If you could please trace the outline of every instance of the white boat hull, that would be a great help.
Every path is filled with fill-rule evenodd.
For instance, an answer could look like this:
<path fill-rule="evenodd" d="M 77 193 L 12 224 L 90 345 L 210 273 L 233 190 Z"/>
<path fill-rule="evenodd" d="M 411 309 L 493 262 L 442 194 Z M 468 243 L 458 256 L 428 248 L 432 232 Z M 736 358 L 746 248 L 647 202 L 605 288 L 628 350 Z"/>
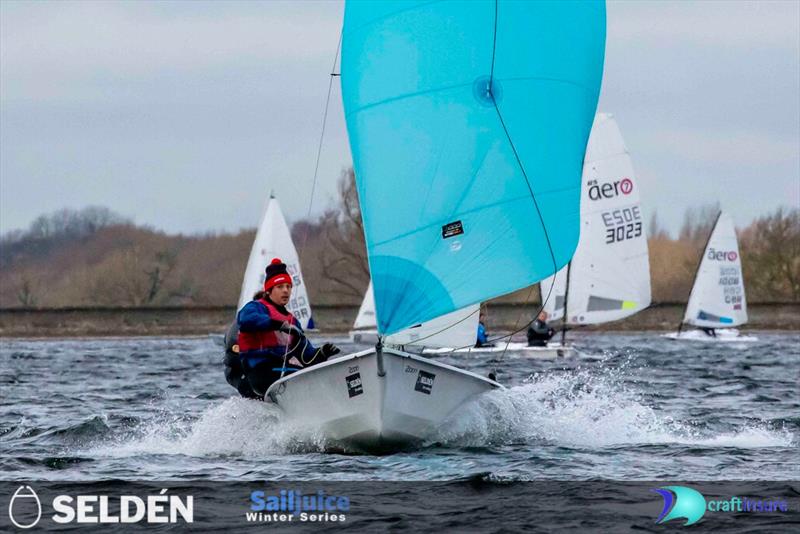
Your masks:
<path fill-rule="evenodd" d="M 716 337 L 710 336 L 701 330 L 691 329 L 678 332 L 672 332 L 662 336 L 674 340 L 689 341 L 694 341 L 714 343 L 726 343 L 755 342 L 759 339 L 755 336 L 742 335 L 738 329 L 730 328 L 725 329 L 716 329 Z"/>
<path fill-rule="evenodd" d="M 572 345 L 562 345 L 559 343 L 549 343 L 547 347 L 534 346 L 530 346 L 525 342 L 511 342 L 506 349 L 506 343 L 499 343 L 490 347 L 483 347 L 477 348 L 473 347 L 456 349 L 448 348 L 427 348 L 423 350 L 423 354 L 468 353 L 490 353 L 503 352 L 520 353 L 519 357 L 538 359 L 556 359 L 562 357 L 574 357 L 578 353 Z"/>
<path fill-rule="evenodd" d="M 394 349 L 383 348 L 384 376 L 378 376 L 378 363 L 375 350 L 371 349 L 339 358 L 296 372 L 274 383 L 267 392 L 267 397 L 279 406 L 289 419 L 312 431 L 319 432 L 328 440 L 349 449 L 369 451 L 384 451 L 399 450 L 417 445 L 431 435 L 454 411 L 483 393 L 503 386 L 496 382 L 467 371 Z"/>

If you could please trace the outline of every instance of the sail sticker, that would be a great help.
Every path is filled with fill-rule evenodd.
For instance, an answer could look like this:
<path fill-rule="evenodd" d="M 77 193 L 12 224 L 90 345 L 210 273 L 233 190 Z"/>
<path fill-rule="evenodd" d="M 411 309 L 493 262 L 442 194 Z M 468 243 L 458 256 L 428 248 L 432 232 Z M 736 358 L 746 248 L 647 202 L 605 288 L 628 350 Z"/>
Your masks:
<path fill-rule="evenodd" d="M 433 385 L 434 380 L 436 375 L 422 370 L 420 370 L 417 379 L 415 387 L 415 391 L 418 391 L 430 395 Z"/>
<path fill-rule="evenodd" d="M 349 397 L 351 398 L 355 396 L 363 394 L 363 389 L 362 380 L 359 373 L 357 372 L 347 376 L 346 379 Z"/>
<path fill-rule="evenodd" d="M 459 235 L 464 233 L 463 225 L 461 221 L 455 221 L 442 226 L 442 235 L 443 239 L 445 239 Z"/>

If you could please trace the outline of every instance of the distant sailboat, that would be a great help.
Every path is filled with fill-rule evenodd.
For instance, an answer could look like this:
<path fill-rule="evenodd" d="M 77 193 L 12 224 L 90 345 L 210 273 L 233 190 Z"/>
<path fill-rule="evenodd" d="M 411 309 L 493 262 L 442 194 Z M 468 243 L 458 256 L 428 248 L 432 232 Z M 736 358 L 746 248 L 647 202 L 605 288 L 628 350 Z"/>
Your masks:
<path fill-rule="evenodd" d="M 390 346 L 401 346 L 406 348 L 417 347 L 463 347 L 475 345 L 480 311 L 480 305 L 475 304 L 420 324 L 383 338 L 383 344 Z M 378 341 L 378 337 L 373 286 L 370 282 L 350 334 L 350 339 L 355 343 L 373 344 Z"/>
<path fill-rule="evenodd" d="M 605 45 L 605 5 L 601 2 L 413 2 L 395 1 L 346 3 L 342 43 L 341 76 L 343 101 L 359 196 L 376 308 L 377 329 L 381 338 L 530 285 L 554 273 L 570 260 L 578 240 L 581 166 L 599 94 Z M 395 450 L 422 442 L 457 409 L 501 385 L 490 378 L 390 347 L 377 346 L 292 373 L 273 383 L 266 394 L 293 421 L 312 428 L 334 442 L 361 449 Z"/>
<path fill-rule="evenodd" d="M 355 343 L 375 344 L 378 340 L 377 324 L 375 314 L 375 306 L 372 282 L 370 281 L 359 309 L 351 331 L 349 333 L 350 340 Z"/>
<path fill-rule="evenodd" d="M 293 280 L 292 297 L 287 307 L 300 322 L 304 329 L 313 328 L 312 313 L 300 267 L 299 257 L 296 250 L 287 224 L 277 199 L 271 194 L 256 234 L 245 271 L 237 308 L 238 311 L 248 302 L 252 300 L 255 293 L 262 290 L 265 280 L 265 268 L 273 258 L 277 257 L 283 260 Z"/>
<path fill-rule="evenodd" d="M 556 274 L 540 283 L 542 298 L 547 298 L 544 309 L 552 321 L 563 319 L 562 346 L 565 340 L 566 326 L 597 324 L 619 320 L 637 313 L 651 304 L 651 289 L 647 239 L 647 233 L 640 205 L 639 185 L 634 173 L 630 156 L 616 122 L 611 114 L 597 113 L 585 156 L 582 183 L 581 214 L 581 235 L 577 249 L 570 263 Z"/>
<path fill-rule="evenodd" d="M 677 332 L 665 335 L 673 339 L 712 341 L 756 341 L 757 337 L 740 335 L 734 327 L 746 324 L 748 319 L 747 308 L 738 242 L 732 219 L 725 212 L 720 212 L 710 234 L 700 262 L 682 321 Z M 683 324 L 696 327 L 702 330 L 682 331 Z"/>

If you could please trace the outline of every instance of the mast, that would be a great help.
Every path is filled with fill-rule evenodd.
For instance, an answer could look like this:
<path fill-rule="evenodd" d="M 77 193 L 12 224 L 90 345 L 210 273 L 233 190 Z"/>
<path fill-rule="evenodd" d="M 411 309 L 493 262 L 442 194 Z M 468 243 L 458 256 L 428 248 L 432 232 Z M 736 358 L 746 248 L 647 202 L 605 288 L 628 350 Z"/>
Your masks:
<path fill-rule="evenodd" d="M 562 322 L 561 337 L 561 341 L 562 347 L 565 343 L 565 338 L 567 329 L 568 311 L 568 299 L 569 293 L 570 275 L 572 260 L 567 264 L 566 280 L 565 284 L 564 307 L 564 314 Z"/>
<path fill-rule="evenodd" d="M 713 235 L 722 213 L 721 209 L 717 216 L 701 252 L 701 256 L 696 268 L 693 279 L 693 283 L 684 311 L 684 315 L 681 320 L 678 326 L 678 333 L 681 333 L 684 322 L 683 317 L 685 317 L 691 298 L 692 292 L 696 283 L 698 274 L 704 258 L 705 252 L 708 247 L 710 240 Z"/>

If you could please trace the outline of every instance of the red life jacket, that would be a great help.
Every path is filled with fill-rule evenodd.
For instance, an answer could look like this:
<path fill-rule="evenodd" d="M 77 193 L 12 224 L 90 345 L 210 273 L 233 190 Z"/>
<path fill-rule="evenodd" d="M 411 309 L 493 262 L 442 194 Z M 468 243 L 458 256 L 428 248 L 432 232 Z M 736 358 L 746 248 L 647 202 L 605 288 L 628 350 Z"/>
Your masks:
<path fill-rule="evenodd" d="M 276 330 L 266 330 L 254 332 L 244 332 L 240 331 L 238 335 L 238 344 L 241 353 L 255 350 L 276 349 L 280 349 L 280 351 L 285 351 L 291 340 L 289 334 Z M 262 298 L 257 301 L 266 306 L 267 312 L 271 319 L 281 322 L 285 321 L 295 325 L 298 324 L 291 312 L 281 313 L 274 304 Z"/>

